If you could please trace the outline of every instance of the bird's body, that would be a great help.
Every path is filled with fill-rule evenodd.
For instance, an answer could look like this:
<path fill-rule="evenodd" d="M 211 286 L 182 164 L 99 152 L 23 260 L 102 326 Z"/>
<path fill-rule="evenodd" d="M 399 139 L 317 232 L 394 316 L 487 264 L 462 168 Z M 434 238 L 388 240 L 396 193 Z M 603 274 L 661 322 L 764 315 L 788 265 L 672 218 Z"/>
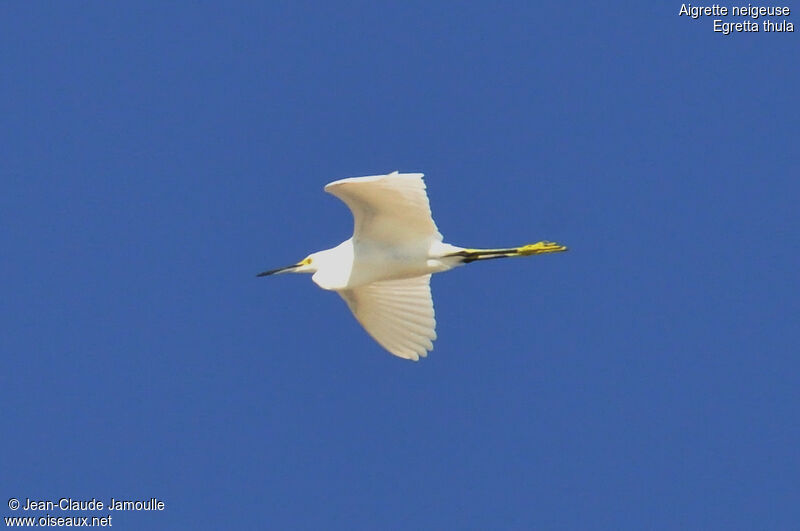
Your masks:
<path fill-rule="evenodd" d="M 468 249 L 445 243 L 432 218 L 422 174 L 394 174 L 344 179 L 327 184 L 325 190 L 343 200 L 353 212 L 355 229 L 352 237 L 333 248 L 313 253 L 297 264 L 259 274 L 263 276 L 283 272 L 304 272 L 313 274 L 312 279 L 321 288 L 338 292 L 346 302 L 356 318 L 373 338 L 391 353 L 404 358 L 417 360 L 433 348 L 432 341 L 436 339 L 434 311 L 429 285 L 430 275 L 478 260 L 565 251 L 566 247 L 547 242 L 506 249 Z"/>
<path fill-rule="evenodd" d="M 312 275 L 312 280 L 323 289 L 334 290 L 353 289 L 376 281 L 404 279 L 445 271 L 462 263 L 461 259 L 451 254 L 462 249 L 437 241 L 418 241 L 396 246 L 378 245 L 369 241 L 358 241 L 350 238 L 334 248 L 312 254 L 312 261 L 320 264 L 319 269 Z"/>

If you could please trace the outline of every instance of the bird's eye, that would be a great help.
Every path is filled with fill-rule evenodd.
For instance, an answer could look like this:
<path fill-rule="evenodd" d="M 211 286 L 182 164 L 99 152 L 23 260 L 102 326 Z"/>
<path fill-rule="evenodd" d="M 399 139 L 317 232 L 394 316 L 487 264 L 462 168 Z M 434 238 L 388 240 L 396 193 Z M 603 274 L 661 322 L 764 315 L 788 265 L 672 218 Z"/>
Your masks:
<path fill-rule="evenodd" d="M 300 263 L 303 265 L 310 265 L 312 261 L 313 260 L 309 257 L 307 257 Z"/>

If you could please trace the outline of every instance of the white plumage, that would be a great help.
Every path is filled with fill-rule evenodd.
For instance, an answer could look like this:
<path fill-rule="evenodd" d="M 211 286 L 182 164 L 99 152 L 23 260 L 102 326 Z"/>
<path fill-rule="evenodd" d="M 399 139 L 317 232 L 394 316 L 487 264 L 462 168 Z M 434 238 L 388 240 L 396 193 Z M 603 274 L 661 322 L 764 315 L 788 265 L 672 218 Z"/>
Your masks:
<path fill-rule="evenodd" d="M 264 272 L 259 277 L 284 272 L 313 273 L 312 280 L 324 289 L 338 292 L 346 302 L 356 319 L 377 342 L 394 355 L 416 361 L 433 348 L 436 322 L 430 288 L 430 275 L 476 260 L 564 251 L 566 247 L 546 242 L 515 248 L 495 249 L 467 249 L 445 243 L 432 217 L 422 173 L 393 174 L 343 179 L 325 185 L 325 190 L 342 200 L 350 209 L 354 218 L 354 232 L 352 237 L 334 248 L 313 253 L 297 264 Z"/>
<path fill-rule="evenodd" d="M 387 175 L 342 179 L 328 184 L 324 190 L 342 200 L 350 209 L 354 217 L 354 239 L 378 241 L 393 245 L 398 245 L 419 239 L 424 241 L 430 239 L 442 241 L 442 237 L 432 217 L 422 173 L 401 174 L 394 172 Z"/>
<path fill-rule="evenodd" d="M 430 274 L 406 279 L 377 281 L 351 289 L 340 290 L 339 294 L 344 298 L 355 317 L 372 337 L 388 351 L 402 358 L 417 360 L 433 348 L 432 341 L 436 339 L 434 310 L 430 289 Z"/>

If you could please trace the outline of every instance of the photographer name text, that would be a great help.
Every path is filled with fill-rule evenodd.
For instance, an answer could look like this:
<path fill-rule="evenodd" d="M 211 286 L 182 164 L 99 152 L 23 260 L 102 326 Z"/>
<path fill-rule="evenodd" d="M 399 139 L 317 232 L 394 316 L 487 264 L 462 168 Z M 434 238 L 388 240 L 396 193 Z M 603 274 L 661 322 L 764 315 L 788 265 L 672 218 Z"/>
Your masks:
<path fill-rule="evenodd" d="M 151 498 L 148 500 L 120 500 L 113 497 L 106 503 L 95 498 L 88 500 L 79 500 L 64 497 L 56 501 L 50 500 L 37 500 L 26 498 L 19 508 L 25 511 L 50 511 L 54 510 L 71 511 L 100 511 L 104 510 L 115 511 L 163 511 L 165 508 L 165 502 L 156 498 Z"/>

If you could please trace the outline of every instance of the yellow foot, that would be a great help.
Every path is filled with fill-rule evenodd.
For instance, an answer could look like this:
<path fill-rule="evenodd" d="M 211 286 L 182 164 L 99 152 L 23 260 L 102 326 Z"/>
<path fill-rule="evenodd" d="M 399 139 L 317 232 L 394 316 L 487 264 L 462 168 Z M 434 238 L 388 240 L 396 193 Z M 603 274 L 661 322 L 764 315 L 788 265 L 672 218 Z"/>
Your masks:
<path fill-rule="evenodd" d="M 517 251 L 520 256 L 526 256 L 530 255 L 550 253 L 567 251 L 567 247 L 553 242 L 543 241 L 536 243 L 523 246 L 518 248 Z"/>

